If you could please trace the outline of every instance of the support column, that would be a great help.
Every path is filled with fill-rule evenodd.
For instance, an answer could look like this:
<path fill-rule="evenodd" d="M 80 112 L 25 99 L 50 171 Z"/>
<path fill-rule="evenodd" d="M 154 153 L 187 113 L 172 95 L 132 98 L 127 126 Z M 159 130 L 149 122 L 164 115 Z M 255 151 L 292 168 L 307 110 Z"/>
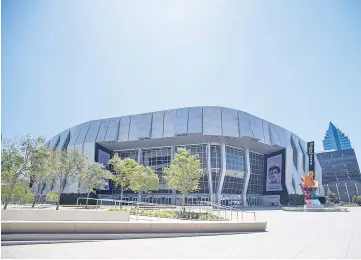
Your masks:
<path fill-rule="evenodd" d="M 358 190 L 356 182 L 353 184 L 355 184 L 356 192 L 357 192 L 357 196 L 359 196 L 360 195 Z"/>
<path fill-rule="evenodd" d="M 142 149 L 140 148 L 138 149 L 137 160 L 137 164 L 140 165 L 141 163 L 142 153 Z M 142 194 L 140 191 L 138 194 L 138 202 L 142 202 Z"/>
<path fill-rule="evenodd" d="M 217 203 L 221 203 L 221 197 L 224 180 L 226 172 L 226 156 L 225 143 L 221 143 L 221 174 L 219 182 L 219 185 L 217 193 Z"/>
<path fill-rule="evenodd" d="M 349 201 L 350 203 L 351 201 L 350 196 L 348 190 L 346 182 L 345 181 L 345 186 L 347 193 Z"/>
<path fill-rule="evenodd" d="M 173 189 L 172 192 L 171 204 L 174 205 L 176 205 L 177 199 L 176 194 L 176 190 Z M 172 162 L 174 157 L 175 151 L 175 147 L 173 146 L 171 146 L 171 162 Z"/>
<path fill-rule="evenodd" d="M 249 181 L 251 173 L 250 164 L 250 158 L 249 151 L 248 148 L 245 152 L 245 170 L 244 181 L 242 195 L 243 202 L 243 206 L 246 207 L 248 206 L 246 198 L 247 197 L 247 193 Z"/>
<path fill-rule="evenodd" d="M 341 203 L 341 201 L 338 187 L 338 182 L 336 182 L 336 186 L 338 198 Z"/>
<path fill-rule="evenodd" d="M 210 198 L 212 203 L 215 203 L 215 198 L 213 188 L 212 174 L 211 167 L 211 147 L 210 143 L 207 143 L 207 166 L 208 178 L 209 192 Z"/>

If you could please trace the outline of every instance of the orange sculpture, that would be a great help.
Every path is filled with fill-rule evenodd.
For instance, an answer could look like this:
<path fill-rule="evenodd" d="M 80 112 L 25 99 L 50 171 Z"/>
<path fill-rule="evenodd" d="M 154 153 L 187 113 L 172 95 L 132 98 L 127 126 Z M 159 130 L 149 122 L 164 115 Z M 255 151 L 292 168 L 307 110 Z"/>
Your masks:
<path fill-rule="evenodd" d="M 313 179 L 314 173 L 315 172 L 311 171 L 305 176 L 302 176 L 301 178 L 306 186 L 309 188 L 318 188 L 318 181 L 316 181 Z"/>

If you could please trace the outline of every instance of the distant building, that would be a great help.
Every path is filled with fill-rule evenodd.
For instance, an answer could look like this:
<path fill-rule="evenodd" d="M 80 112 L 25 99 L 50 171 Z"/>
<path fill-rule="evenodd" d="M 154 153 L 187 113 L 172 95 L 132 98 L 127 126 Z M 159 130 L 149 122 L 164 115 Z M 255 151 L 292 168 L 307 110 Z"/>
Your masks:
<path fill-rule="evenodd" d="M 340 129 L 335 127 L 335 126 L 331 121 L 324 137 L 323 144 L 324 150 L 345 150 L 352 149 L 351 143 L 349 139 Z"/>
<path fill-rule="evenodd" d="M 346 202 L 351 201 L 354 195 L 361 195 L 361 175 L 360 170 L 355 153 L 353 149 L 346 150 L 334 150 L 317 153 L 316 155 L 322 169 L 323 183 L 325 190 L 329 190 L 338 195 L 341 201 Z"/>

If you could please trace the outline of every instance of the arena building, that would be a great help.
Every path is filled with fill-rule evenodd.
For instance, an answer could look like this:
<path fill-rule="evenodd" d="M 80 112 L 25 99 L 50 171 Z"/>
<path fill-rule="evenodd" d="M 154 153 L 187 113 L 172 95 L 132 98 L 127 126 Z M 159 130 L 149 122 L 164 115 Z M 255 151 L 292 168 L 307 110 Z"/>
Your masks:
<path fill-rule="evenodd" d="M 54 149 L 78 149 L 88 157 L 89 161 L 96 161 L 107 165 L 110 158 L 116 153 L 122 158 L 132 158 L 140 164 L 153 168 L 160 178 L 159 191 L 141 196 L 128 192 L 124 194 L 124 198 L 130 200 L 138 200 L 170 204 L 181 204 L 181 195 L 176 191 L 167 189 L 162 176 L 162 168 L 169 166 L 178 147 L 185 147 L 193 153 L 199 155 L 204 174 L 200 181 L 200 189 L 186 197 L 187 203 L 194 203 L 198 201 L 209 201 L 226 204 L 238 203 L 242 205 L 252 204 L 263 205 L 282 203 L 288 201 L 289 194 L 303 194 L 300 188 L 301 176 L 308 172 L 308 159 L 306 142 L 293 133 L 277 125 L 242 111 L 221 107 L 212 107 L 208 106 L 183 108 L 96 120 L 77 125 L 60 133 L 49 140 L 48 145 Z M 110 180 L 108 184 L 104 190 L 98 192 L 99 197 L 109 197 L 118 198 L 120 191 L 114 189 Z M 325 195 L 322 184 L 322 170 L 315 156 L 315 179 L 319 181 L 320 187 L 319 192 L 321 197 Z M 63 193 L 75 193 L 82 192 L 77 181 L 64 189 Z"/>

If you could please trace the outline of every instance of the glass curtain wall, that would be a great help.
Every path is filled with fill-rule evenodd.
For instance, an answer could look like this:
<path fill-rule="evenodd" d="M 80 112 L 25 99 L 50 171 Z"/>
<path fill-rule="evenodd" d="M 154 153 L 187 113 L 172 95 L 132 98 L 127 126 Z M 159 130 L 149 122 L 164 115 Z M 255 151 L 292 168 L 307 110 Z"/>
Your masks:
<path fill-rule="evenodd" d="M 155 170 L 155 173 L 158 175 L 159 179 L 159 190 L 153 194 L 172 194 L 172 190 L 168 189 L 167 188 L 163 174 L 163 168 L 165 167 L 169 167 L 171 160 L 172 157 L 171 152 L 171 148 L 169 147 L 161 147 L 163 148 L 159 148 L 143 149 L 142 152 L 141 163 L 145 166 L 147 166 Z"/>
<path fill-rule="evenodd" d="M 231 147 L 226 147 L 226 172 L 222 189 L 222 193 L 229 194 L 236 194 L 241 195 L 242 193 L 244 180 L 245 164 L 245 154 L 243 150 Z"/>
<path fill-rule="evenodd" d="M 219 184 L 220 183 L 221 171 L 222 166 L 221 165 L 222 160 L 221 159 L 221 152 L 220 145 L 212 145 L 210 146 L 211 152 L 211 167 L 213 191 L 215 194 L 218 190 Z"/>
<path fill-rule="evenodd" d="M 176 148 L 185 148 L 190 151 L 190 153 L 194 155 L 198 155 L 200 160 L 201 166 L 203 169 L 203 175 L 200 180 L 199 184 L 199 188 L 201 188 L 196 192 L 200 193 L 204 193 L 209 194 L 208 178 L 207 161 L 207 145 L 205 144 L 201 144 L 199 145 L 195 145 L 179 146 Z"/>
<path fill-rule="evenodd" d="M 250 151 L 249 157 L 250 155 L 250 177 L 248 186 L 247 195 L 263 195 L 264 191 L 264 155 L 251 152 Z"/>

